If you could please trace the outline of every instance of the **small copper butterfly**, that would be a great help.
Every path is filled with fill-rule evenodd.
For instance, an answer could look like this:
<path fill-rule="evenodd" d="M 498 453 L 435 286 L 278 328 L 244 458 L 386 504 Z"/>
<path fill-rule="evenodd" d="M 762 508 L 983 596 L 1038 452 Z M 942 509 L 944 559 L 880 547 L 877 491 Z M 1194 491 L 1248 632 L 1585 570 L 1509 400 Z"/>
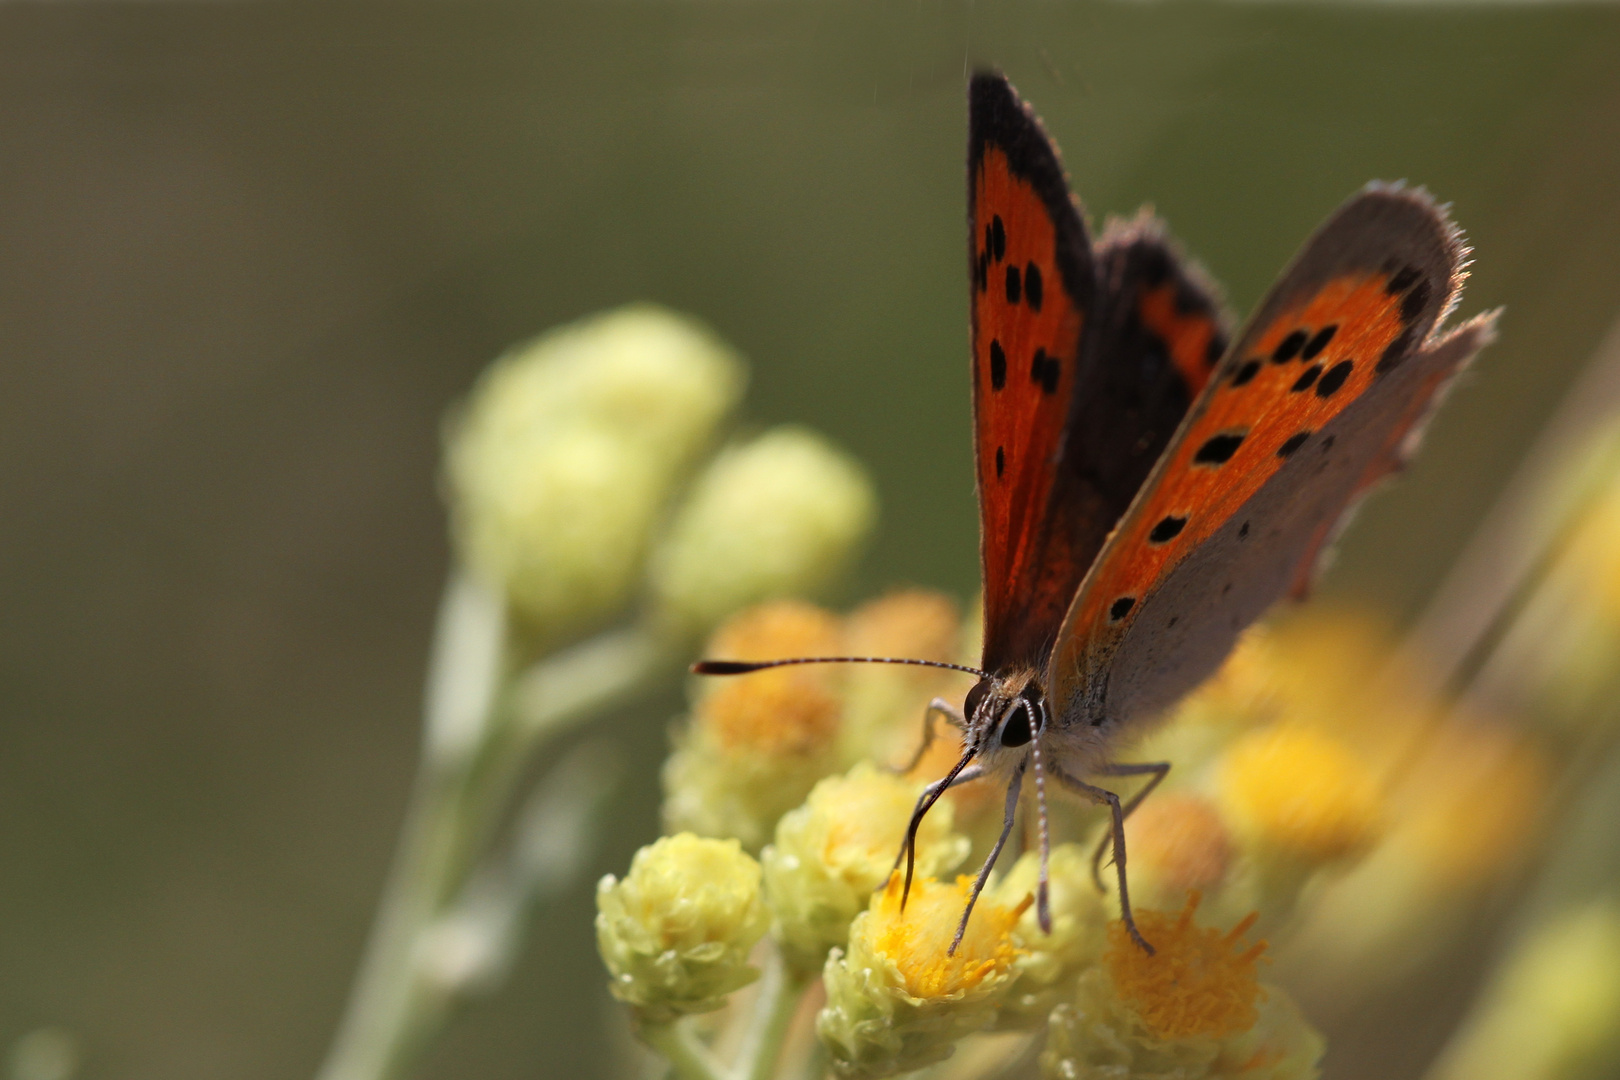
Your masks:
<path fill-rule="evenodd" d="M 984 655 L 961 711 L 936 703 L 963 734 L 960 761 L 920 797 L 903 849 L 909 887 L 916 827 L 944 790 L 969 781 L 1000 778 L 1008 790 L 1003 831 L 976 878 L 976 899 L 1013 827 L 1023 782 L 1033 780 L 1043 863 L 1036 910 L 1048 930 L 1046 790 L 1049 779 L 1108 808 L 1123 921 L 1140 946 L 1127 886 L 1124 820 L 1167 774 L 1170 764 L 1115 762 L 1111 748 L 1125 735 L 1135 736 L 1216 669 L 1243 630 L 1284 594 L 1303 595 L 1321 554 L 1360 497 L 1409 458 L 1448 384 L 1494 336 L 1494 313 L 1440 330 L 1460 291 L 1466 247 L 1444 211 L 1424 191 L 1375 182 L 1349 199 L 1311 237 L 1244 327 L 1233 335 L 1212 287 L 1150 215 L 1108 229 L 1093 243 L 1054 146 L 1035 116 L 1000 73 L 979 72 L 970 83 L 968 173 L 974 431 L 985 608 Z M 763 663 L 702 661 L 699 673 L 739 674 L 782 663 L 846 661 L 911 662 L 884 658 L 795 658 Z M 1148 776 L 1129 802 L 1088 779 Z"/>

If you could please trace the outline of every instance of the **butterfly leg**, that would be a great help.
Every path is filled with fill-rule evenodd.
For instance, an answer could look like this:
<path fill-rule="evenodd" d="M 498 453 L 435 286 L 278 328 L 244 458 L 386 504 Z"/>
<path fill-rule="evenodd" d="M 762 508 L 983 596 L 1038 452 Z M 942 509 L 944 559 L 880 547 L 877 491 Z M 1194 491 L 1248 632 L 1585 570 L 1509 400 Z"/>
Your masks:
<path fill-rule="evenodd" d="M 902 767 L 889 767 L 891 771 L 898 775 L 906 775 L 918 767 L 936 737 L 935 722 L 936 715 L 942 716 L 954 727 L 960 730 L 965 730 L 967 726 L 966 718 L 962 713 L 943 698 L 934 697 L 925 711 L 923 740 L 909 762 Z"/>
<path fill-rule="evenodd" d="M 1134 811 L 1163 780 L 1171 767 L 1169 762 L 1139 764 L 1109 764 L 1098 770 L 1101 774 L 1111 776 L 1131 776 L 1152 774 L 1152 778 L 1123 807 L 1123 818 L 1128 819 Z M 1109 844 L 1110 837 L 1106 834 L 1099 841 L 1092 858 L 1092 871 L 1095 882 L 1099 890 L 1105 889 L 1101 877 L 1102 858 Z"/>
<path fill-rule="evenodd" d="M 908 825 L 907 831 L 893 868 L 897 869 L 903 859 L 906 867 L 901 907 L 903 912 L 914 872 L 916 835 L 922 819 L 944 792 L 955 786 L 975 780 L 984 775 L 984 768 L 980 765 L 969 765 L 975 751 L 971 748 L 944 778 L 927 786 L 919 797 Z"/>
<path fill-rule="evenodd" d="M 962 939 L 971 913 L 1014 826 L 1021 787 L 1026 765 L 1021 763 L 1014 771 L 1007 790 L 1003 827 L 999 836 L 979 871 L 969 898 L 947 955 L 953 956 Z"/>
<path fill-rule="evenodd" d="M 1083 782 L 1054 767 L 1053 772 L 1061 782 L 1073 790 L 1100 804 L 1106 804 L 1110 809 L 1112 820 L 1112 837 L 1118 881 L 1122 920 L 1133 941 L 1151 956 L 1156 951 L 1141 935 L 1136 925 L 1129 898 L 1126 868 L 1126 853 L 1124 831 L 1125 812 L 1118 795 L 1111 791 Z"/>

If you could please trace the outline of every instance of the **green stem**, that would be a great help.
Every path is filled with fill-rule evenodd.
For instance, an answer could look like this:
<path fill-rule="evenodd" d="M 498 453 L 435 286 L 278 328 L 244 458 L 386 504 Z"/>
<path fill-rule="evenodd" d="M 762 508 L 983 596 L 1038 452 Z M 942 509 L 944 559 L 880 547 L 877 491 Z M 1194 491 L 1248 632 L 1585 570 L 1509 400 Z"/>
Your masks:
<path fill-rule="evenodd" d="M 442 1021 L 456 991 L 425 976 L 420 963 L 424 934 L 453 901 L 474 865 L 482 858 L 505 811 L 536 753 L 553 737 L 636 695 L 673 663 L 674 650 L 653 633 L 637 628 L 609 633 L 540 662 L 503 684 L 501 666 L 505 635 L 502 601 L 459 573 L 453 576 L 440 611 L 430 667 L 423 754 L 395 858 L 346 1010 L 317 1080 L 391 1080 L 413 1059 Z"/>
<path fill-rule="evenodd" d="M 675 1075 L 684 1080 L 728 1080 L 725 1070 L 696 1036 L 687 1023 L 677 1021 L 669 1024 L 644 1024 L 640 1031 L 642 1039 L 669 1062 Z"/>
<path fill-rule="evenodd" d="M 784 1041 L 808 981 L 784 962 L 778 950 L 772 949 L 749 1020 L 749 1026 L 733 1073 L 736 1080 L 768 1080 L 772 1075 Z"/>

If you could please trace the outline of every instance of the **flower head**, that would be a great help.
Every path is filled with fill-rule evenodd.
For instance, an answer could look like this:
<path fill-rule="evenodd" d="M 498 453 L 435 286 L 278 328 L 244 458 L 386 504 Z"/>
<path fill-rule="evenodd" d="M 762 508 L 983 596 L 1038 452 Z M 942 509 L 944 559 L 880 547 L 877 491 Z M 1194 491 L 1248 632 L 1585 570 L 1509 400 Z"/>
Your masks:
<path fill-rule="evenodd" d="M 916 784 L 862 762 L 846 775 L 829 777 L 818 782 L 804 805 L 786 814 L 777 824 L 774 843 L 761 854 L 765 880 L 774 916 L 774 933 L 790 961 L 801 970 L 819 970 L 831 948 L 848 941 L 850 922 L 869 904 L 873 891 L 888 879 L 918 793 Z M 968 840 L 952 831 L 952 807 L 943 803 L 921 823 L 916 839 L 917 872 L 931 876 L 954 869 L 968 853 Z"/>
<path fill-rule="evenodd" d="M 1098 1076 L 1176 1076 L 1191 1080 L 1232 1077 L 1304 1080 L 1315 1077 L 1323 1043 L 1279 989 L 1260 986 L 1256 968 L 1265 944 L 1246 945 L 1242 939 L 1254 920 L 1251 916 L 1227 932 L 1195 924 L 1196 894 L 1178 916 L 1140 908 L 1136 914 L 1142 932 L 1158 950 L 1151 957 L 1132 941 L 1121 922 L 1111 923 L 1103 963 L 1081 973 L 1072 999 L 1054 1009 L 1041 1063 L 1044 1076 L 1066 1080 Z"/>
<path fill-rule="evenodd" d="M 747 955 L 767 929 L 768 917 L 761 893 L 761 867 L 732 840 L 710 840 L 684 833 L 656 841 L 638 851 L 623 881 L 607 875 L 598 886 L 596 928 L 599 951 L 612 977 L 610 989 L 614 996 L 634 1007 L 644 1022 L 664 1022 L 685 1014 L 719 1009 L 728 993 L 753 980 L 759 972 L 747 964 Z"/>
<path fill-rule="evenodd" d="M 1069 994 L 1076 974 L 1096 962 L 1103 949 L 1108 918 L 1107 899 L 1092 884 L 1089 849 L 1070 842 L 1052 847 L 1049 858 L 1051 932 L 1042 929 L 1033 906 L 1026 905 L 1011 937 L 1020 952 L 1014 962 L 1015 978 L 998 1013 L 997 1026 L 1003 1029 L 1032 1029 L 1044 1023 L 1053 1006 Z M 1004 906 L 1017 907 L 1036 891 L 1041 861 L 1038 851 L 1025 852 L 996 886 L 995 895 Z"/>
<path fill-rule="evenodd" d="M 699 681 L 690 723 L 676 735 L 676 748 L 664 767 L 666 829 L 739 838 L 747 849 L 755 852 L 767 841 L 778 818 L 803 800 L 817 780 L 838 769 L 843 706 L 841 669 L 835 666 L 806 665 L 772 669 L 733 678 Z M 758 659 L 838 653 L 844 640 L 841 621 L 832 613 L 808 603 L 782 600 L 747 609 L 726 622 L 712 637 L 708 655 L 732 659 Z"/>
<path fill-rule="evenodd" d="M 1363 852 L 1379 837 L 1383 825 L 1382 790 L 1372 773 L 1342 741 L 1316 729 L 1292 725 L 1277 725 L 1245 735 L 1227 749 L 1220 767 L 1221 800 L 1234 826 L 1252 842 L 1269 852 L 1317 865 Z"/>
<path fill-rule="evenodd" d="M 544 639 L 564 639 L 606 619 L 629 602 L 638 586 L 652 530 L 679 477 L 690 467 L 740 398 L 746 377 L 741 360 L 704 327 L 660 308 L 638 304 L 557 329 L 509 353 L 490 367 L 447 428 L 445 479 L 459 555 L 479 576 L 502 587 L 515 609 Z"/>
<path fill-rule="evenodd" d="M 954 953 L 949 950 L 973 883 L 963 876 L 953 886 L 925 878 L 914 881 L 908 901 L 902 908 L 900 875 L 895 874 L 851 927 L 848 953 L 834 949 L 823 970 L 828 1002 L 817 1018 L 817 1032 L 830 1052 L 835 1070 L 844 1077 L 882 1077 L 916 1069 L 950 1055 L 958 1038 L 989 1025 L 1012 980 L 1018 950 L 1011 933 L 1030 898 L 1011 908 L 991 896 L 982 896 Z"/>
<path fill-rule="evenodd" d="M 814 592 L 846 565 L 871 528 L 876 516 L 876 497 L 863 467 L 815 433 L 800 427 L 780 427 L 722 452 L 698 478 L 655 557 L 650 585 L 657 610 L 670 625 L 701 633 L 735 610 L 771 598 Z"/>

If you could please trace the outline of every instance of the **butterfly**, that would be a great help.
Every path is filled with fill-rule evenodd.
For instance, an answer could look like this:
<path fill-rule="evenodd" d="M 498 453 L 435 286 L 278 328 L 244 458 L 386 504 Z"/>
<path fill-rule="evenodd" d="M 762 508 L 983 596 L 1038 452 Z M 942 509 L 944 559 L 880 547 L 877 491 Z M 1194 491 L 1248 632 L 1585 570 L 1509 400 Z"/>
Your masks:
<path fill-rule="evenodd" d="M 971 374 L 984 598 L 984 648 L 979 668 L 951 665 L 980 676 L 959 710 L 938 699 L 931 706 L 962 733 L 961 759 L 921 794 L 901 850 L 909 890 L 917 826 L 944 791 L 967 782 L 999 780 L 1008 788 L 1002 831 L 978 873 L 956 942 L 1013 828 L 1025 781 L 1032 783 L 1039 814 L 1038 919 L 1049 932 L 1047 788 L 1052 782 L 1107 808 L 1111 819 L 1096 861 L 1112 846 L 1123 922 L 1136 943 L 1151 954 L 1131 914 L 1124 821 L 1166 775 L 1170 764 L 1117 762 L 1114 747 L 1146 732 L 1176 701 L 1215 671 L 1243 631 L 1283 595 L 1302 596 L 1331 541 L 1364 494 L 1408 461 L 1445 390 L 1494 334 L 1494 312 L 1442 330 L 1459 297 L 1467 248 L 1444 210 L 1420 189 L 1374 182 L 1350 198 L 1309 239 L 1242 329 L 1233 334 L 1214 289 L 1151 215 L 1111 226 L 1093 243 L 1056 150 L 1034 114 L 1002 74 L 981 70 L 970 79 L 968 168 Z M 881 657 L 818 657 L 759 662 L 702 660 L 695 672 L 734 675 L 791 662 L 923 662 Z M 1129 801 L 1093 780 L 1147 777 Z"/>

